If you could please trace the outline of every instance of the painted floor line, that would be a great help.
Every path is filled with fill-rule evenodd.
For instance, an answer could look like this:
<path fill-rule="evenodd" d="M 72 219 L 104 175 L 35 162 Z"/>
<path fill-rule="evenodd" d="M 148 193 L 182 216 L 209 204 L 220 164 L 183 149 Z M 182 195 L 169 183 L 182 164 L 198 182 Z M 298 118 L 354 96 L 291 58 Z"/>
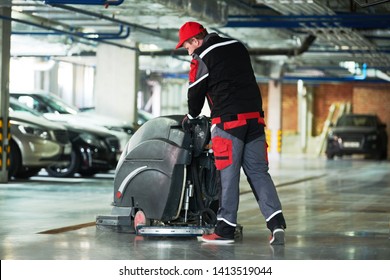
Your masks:
<path fill-rule="evenodd" d="M 62 233 L 70 231 L 72 231 L 87 227 L 94 226 L 96 225 L 96 222 L 89 222 L 87 223 L 79 224 L 70 226 L 53 229 L 40 232 L 36 233 L 39 234 L 55 234 Z"/>

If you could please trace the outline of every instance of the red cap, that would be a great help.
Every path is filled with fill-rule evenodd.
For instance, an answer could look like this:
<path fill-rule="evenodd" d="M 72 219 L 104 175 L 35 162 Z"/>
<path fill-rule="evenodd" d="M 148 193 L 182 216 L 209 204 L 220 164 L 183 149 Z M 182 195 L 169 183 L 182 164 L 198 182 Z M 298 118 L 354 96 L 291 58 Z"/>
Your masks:
<path fill-rule="evenodd" d="M 180 28 L 179 33 L 179 42 L 176 47 L 176 49 L 182 47 L 183 43 L 187 40 L 193 37 L 206 30 L 202 25 L 196 22 L 187 22 Z"/>

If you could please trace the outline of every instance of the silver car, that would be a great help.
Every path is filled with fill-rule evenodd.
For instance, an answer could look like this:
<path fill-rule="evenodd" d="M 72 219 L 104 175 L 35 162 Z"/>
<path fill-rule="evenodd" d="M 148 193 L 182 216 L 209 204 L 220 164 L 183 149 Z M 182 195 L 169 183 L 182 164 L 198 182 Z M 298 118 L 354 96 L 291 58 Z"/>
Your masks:
<path fill-rule="evenodd" d="M 22 178 L 27 178 L 35 175 L 43 168 L 55 163 L 61 163 L 65 164 L 69 163 L 72 146 L 69 140 L 68 132 L 66 128 L 60 124 L 49 121 L 42 117 L 36 116 L 26 112 L 17 111 L 10 109 L 9 113 L 11 126 L 10 155 L 9 177 Z"/>
<path fill-rule="evenodd" d="M 120 152 L 121 152 L 135 131 L 134 127 L 128 122 L 116 119 L 111 117 L 98 114 L 93 111 L 88 111 L 82 112 L 77 108 L 67 103 L 58 96 L 48 92 L 38 91 L 31 92 L 13 92 L 9 95 L 34 110 L 44 115 L 44 117 L 52 121 L 61 122 L 66 122 L 71 125 L 76 124 L 74 125 L 83 124 L 98 129 L 98 127 L 104 127 L 110 133 L 118 138 L 120 142 Z"/>

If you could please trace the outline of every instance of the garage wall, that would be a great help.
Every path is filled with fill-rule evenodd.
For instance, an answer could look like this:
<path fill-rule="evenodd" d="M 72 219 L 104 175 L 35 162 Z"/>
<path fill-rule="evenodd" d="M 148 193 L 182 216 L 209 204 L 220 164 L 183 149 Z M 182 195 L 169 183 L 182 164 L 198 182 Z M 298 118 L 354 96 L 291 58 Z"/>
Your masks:
<path fill-rule="evenodd" d="M 321 134 L 324 123 L 328 115 L 331 105 L 335 103 L 351 103 L 353 113 L 371 113 L 378 114 L 381 120 L 390 126 L 390 92 L 390 84 L 382 84 L 344 83 L 342 84 L 332 84 L 310 85 L 314 94 L 313 107 L 314 120 L 313 123 L 313 136 L 317 136 Z M 298 132 L 297 86 L 294 84 L 284 84 L 282 88 L 282 129 L 284 134 L 293 134 Z M 266 117 L 269 115 L 268 100 L 268 84 L 259 84 L 263 100 L 263 107 Z"/>
<path fill-rule="evenodd" d="M 363 113 L 378 114 L 379 118 L 385 123 L 390 124 L 390 85 L 386 84 L 379 84 L 381 85 L 359 86 L 355 86 L 353 89 L 353 111 L 356 113 Z"/>
<path fill-rule="evenodd" d="M 324 84 L 316 86 L 314 90 L 315 94 L 314 107 L 315 120 L 314 125 L 315 127 L 313 136 L 319 135 L 322 131 L 324 122 L 328 114 L 330 106 L 334 103 L 350 102 L 352 106 L 352 113 L 360 113 L 377 114 L 381 120 L 389 126 L 390 126 L 390 110 L 388 109 L 390 105 L 390 84 L 356 83 L 334 84 Z"/>
<path fill-rule="evenodd" d="M 352 83 L 345 83 L 341 84 L 323 84 L 314 86 L 314 107 L 313 136 L 320 135 L 323 129 L 324 123 L 328 116 L 331 105 L 337 103 L 351 103 L 353 108 L 352 100 L 354 84 Z"/>
<path fill-rule="evenodd" d="M 283 86 L 282 105 L 282 128 L 284 134 L 297 133 L 298 129 L 298 105 L 297 107 L 298 102 L 297 85 L 295 84 L 287 84 Z"/>
<path fill-rule="evenodd" d="M 298 129 L 298 117 L 297 94 L 297 84 L 283 84 L 282 89 L 282 129 L 283 133 L 288 134 L 293 134 L 297 133 Z M 267 117 L 270 113 L 268 106 L 268 84 L 258 84 L 261 91 L 263 102 L 263 109 L 265 113 L 265 120 L 267 123 Z"/>
<path fill-rule="evenodd" d="M 315 141 L 315 145 L 319 145 L 320 139 L 318 139 L 322 132 L 326 120 L 328 116 L 331 105 L 337 103 L 351 103 L 353 113 L 364 113 L 377 114 L 382 121 L 387 124 L 387 132 L 390 137 L 390 100 L 390 85 L 386 83 L 381 84 L 375 83 L 349 82 L 351 83 L 330 83 L 318 85 L 305 85 L 310 88 L 313 93 L 313 115 L 312 140 Z M 283 150 L 288 144 L 288 151 L 299 151 L 298 120 L 297 84 L 283 84 L 282 91 L 282 140 Z M 268 108 L 268 85 L 261 83 L 259 87 L 261 91 L 263 100 L 263 108 L 265 112 L 265 121 L 273 108 Z"/>
<path fill-rule="evenodd" d="M 360 113 L 377 114 L 381 121 L 387 125 L 386 129 L 390 140 L 390 84 L 381 84 L 373 85 L 365 86 L 363 85 L 354 87 L 353 92 L 353 112 Z M 388 145 L 388 154 L 390 154 L 390 145 Z"/>

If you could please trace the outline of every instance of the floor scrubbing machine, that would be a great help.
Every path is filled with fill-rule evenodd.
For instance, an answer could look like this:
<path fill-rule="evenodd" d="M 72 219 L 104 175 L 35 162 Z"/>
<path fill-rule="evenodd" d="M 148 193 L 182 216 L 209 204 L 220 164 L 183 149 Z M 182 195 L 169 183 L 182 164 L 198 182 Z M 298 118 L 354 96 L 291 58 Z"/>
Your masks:
<path fill-rule="evenodd" d="M 128 143 L 119 160 L 115 173 L 113 206 L 111 215 L 101 215 L 96 217 L 96 225 L 98 229 L 134 233 L 144 236 L 199 236 L 206 233 L 211 233 L 216 223 L 216 214 L 218 207 L 219 185 L 218 175 L 215 168 L 212 150 L 210 146 L 210 120 L 206 117 L 190 120 L 183 129 L 182 124 L 183 116 L 165 116 L 150 120 L 138 129 Z"/>

